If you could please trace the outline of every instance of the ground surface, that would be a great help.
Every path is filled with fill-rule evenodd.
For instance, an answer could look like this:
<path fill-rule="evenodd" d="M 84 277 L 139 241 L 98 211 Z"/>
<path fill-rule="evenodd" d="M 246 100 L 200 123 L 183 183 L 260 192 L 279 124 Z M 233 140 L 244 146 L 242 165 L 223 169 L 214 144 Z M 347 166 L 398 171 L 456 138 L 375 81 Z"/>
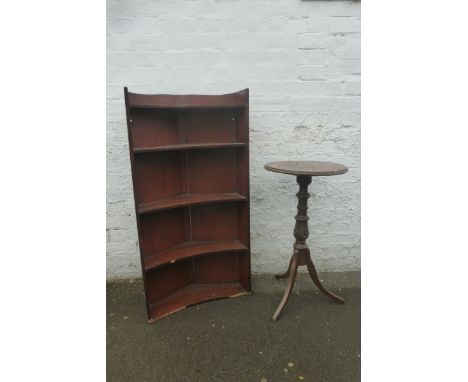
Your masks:
<path fill-rule="evenodd" d="M 150 325 L 146 320 L 145 306 L 141 280 L 107 283 L 107 380 L 112 382 L 125 381 L 145 382 L 225 381 L 232 382 L 255 381 L 259 382 L 294 381 L 336 381 L 351 382 L 360 380 L 360 293 L 358 272 L 357 273 L 321 274 L 325 284 L 347 301 L 345 305 L 336 304 L 318 292 L 310 280 L 301 274 L 288 304 L 277 322 L 272 322 L 271 317 L 282 295 L 286 283 L 275 281 L 269 276 L 253 276 L 254 295 L 215 301 L 188 308 Z"/>

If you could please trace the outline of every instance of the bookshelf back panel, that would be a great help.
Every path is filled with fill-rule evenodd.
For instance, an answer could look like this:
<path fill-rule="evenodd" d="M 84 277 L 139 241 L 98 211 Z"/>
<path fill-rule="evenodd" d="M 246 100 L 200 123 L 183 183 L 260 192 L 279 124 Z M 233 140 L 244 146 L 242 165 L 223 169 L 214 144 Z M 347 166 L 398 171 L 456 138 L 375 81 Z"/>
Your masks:
<path fill-rule="evenodd" d="M 230 193 L 237 192 L 237 158 L 236 149 L 218 149 L 214 150 L 195 150 L 188 153 L 188 164 L 189 188 L 191 193 L 212 193 L 221 192 Z"/>
<path fill-rule="evenodd" d="M 239 253 L 229 253 L 227 254 L 220 254 L 201 256 L 194 259 L 194 283 L 220 283 L 239 282 Z"/>
<path fill-rule="evenodd" d="M 159 199 L 188 193 L 186 179 L 187 169 L 185 152 L 173 151 L 167 152 L 149 153 L 135 156 L 135 186 L 137 203 L 148 203 Z"/>
<path fill-rule="evenodd" d="M 177 209 L 166 210 L 151 214 L 143 215 L 140 218 L 140 245 L 144 257 L 150 256 L 180 244 L 186 241 L 190 240 L 190 220 L 188 212 L 188 208 L 175 208 Z"/>
<path fill-rule="evenodd" d="M 193 259 L 188 259 L 186 260 L 180 261 L 173 264 L 169 264 L 151 271 L 146 274 L 146 292 L 149 304 L 154 303 L 163 298 L 170 295 L 193 282 Z"/>
<path fill-rule="evenodd" d="M 249 196 L 249 173 L 248 171 L 249 167 L 248 156 L 247 152 L 248 148 L 244 148 L 236 151 L 237 159 L 236 177 L 237 185 L 237 192 L 245 196 Z"/>
<path fill-rule="evenodd" d="M 215 204 L 197 205 L 190 207 L 191 215 L 192 241 L 197 241 L 238 240 L 238 203 L 213 203 Z"/>
<path fill-rule="evenodd" d="M 167 110 L 143 109 L 132 109 L 130 129 L 134 148 L 142 148 L 158 146 L 178 144 L 180 140 L 179 135 L 179 115 L 177 111 L 168 109 Z"/>
<path fill-rule="evenodd" d="M 243 244 L 248 247 L 249 245 L 249 231 L 245 227 L 250 227 L 249 214 L 249 207 L 248 203 L 238 203 L 237 205 L 238 219 L 237 217 L 238 225 L 238 240 Z"/>
<path fill-rule="evenodd" d="M 227 109 L 212 110 L 200 109 L 198 110 L 187 110 L 186 115 L 186 121 L 184 130 L 185 142 L 188 143 L 220 143 L 237 142 L 237 137 L 236 127 L 237 125 L 237 110 Z"/>
<path fill-rule="evenodd" d="M 239 276 L 241 285 L 248 290 L 250 290 L 250 255 L 247 253 L 240 253 L 239 256 Z"/>

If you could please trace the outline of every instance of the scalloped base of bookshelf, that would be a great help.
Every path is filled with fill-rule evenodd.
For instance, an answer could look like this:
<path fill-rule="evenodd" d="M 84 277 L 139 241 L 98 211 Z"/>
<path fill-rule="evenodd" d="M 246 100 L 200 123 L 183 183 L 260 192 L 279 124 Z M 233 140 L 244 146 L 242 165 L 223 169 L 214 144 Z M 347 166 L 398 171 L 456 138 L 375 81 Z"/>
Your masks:
<path fill-rule="evenodd" d="M 191 284 L 164 298 L 157 302 L 150 305 L 150 316 L 149 323 L 153 322 L 191 306 L 209 301 L 225 298 L 231 298 L 251 294 L 251 292 L 247 290 L 239 283 L 222 283 L 218 284 Z"/>

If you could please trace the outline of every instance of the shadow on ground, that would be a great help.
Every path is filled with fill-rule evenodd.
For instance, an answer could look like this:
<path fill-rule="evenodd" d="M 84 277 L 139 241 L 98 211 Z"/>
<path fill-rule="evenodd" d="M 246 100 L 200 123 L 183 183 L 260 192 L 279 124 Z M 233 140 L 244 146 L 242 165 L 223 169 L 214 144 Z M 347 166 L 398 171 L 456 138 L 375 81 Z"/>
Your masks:
<path fill-rule="evenodd" d="M 142 285 L 141 280 L 112 282 L 107 283 L 107 380 L 111 382 L 129 381 L 140 382 L 189 382 L 224 381 L 230 382 L 323 381 L 336 381 L 351 382 L 360 380 L 360 293 L 358 273 L 321 274 L 327 286 L 346 300 L 346 305 L 336 304 L 317 291 L 311 281 L 300 275 L 294 291 L 278 322 L 272 322 L 271 317 L 282 295 L 286 281 L 277 282 L 268 276 L 253 276 L 254 295 L 215 301 L 188 308 L 151 325 L 147 323 Z"/>

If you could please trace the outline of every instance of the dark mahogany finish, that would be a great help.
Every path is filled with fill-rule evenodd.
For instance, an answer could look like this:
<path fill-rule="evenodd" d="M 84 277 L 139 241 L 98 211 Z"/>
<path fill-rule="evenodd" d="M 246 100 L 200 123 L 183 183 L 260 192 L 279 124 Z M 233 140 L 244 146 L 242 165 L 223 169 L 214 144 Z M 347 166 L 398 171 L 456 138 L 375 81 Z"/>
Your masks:
<path fill-rule="evenodd" d="M 283 274 L 274 276 L 278 279 L 284 279 L 289 277 L 287 287 L 282 299 L 273 316 L 273 320 L 276 321 L 284 308 L 292 291 L 297 273 L 298 266 L 306 266 L 310 276 L 317 287 L 326 295 L 338 303 L 344 303 L 343 299 L 331 292 L 323 286 L 318 276 L 314 265 L 311 259 L 310 252 L 306 240 L 309 236 L 308 223 L 309 218 L 307 214 L 308 207 L 307 203 L 310 196 L 308 189 L 313 176 L 324 176 L 344 174 L 348 171 L 347 167 L 340 164 L 329 162 L 305 161 L 286 161 L 282 162 L 275 162 L 269 163 L 264 166 L 266 170 L 287 174 L 296 175 L 299 186 L 299 192 L 295 195 L 298 197 L 297 214 L 295 217 L 296 222 L 294 232 L 295 242 L 293 246 L 294 250 L 289 265 L 288 270 Z"/>
<path fill-rule="evenodd" d="M 128 133 L 138 231 L 148 318 L 152 322 L 191 305 L 215 299 L 249 294 L 251 290 L 250 269 L 249 186 L 249 119 L 248 89 L 236 93 L 216 96 L 209 95 L 146 95 L 131 93 L 125 88 Z"/>
<path fill-rule="evenodd" d="M 270 171 L 299 176 L 299 175 L 318 176 L 327 176 L 343 174 L 347 172 L 348 168 L 343 165 L 331 162 L 309 161 L 281 161 L 279 162 L 272 162 L 265 165 L 264 168 Z"/>

